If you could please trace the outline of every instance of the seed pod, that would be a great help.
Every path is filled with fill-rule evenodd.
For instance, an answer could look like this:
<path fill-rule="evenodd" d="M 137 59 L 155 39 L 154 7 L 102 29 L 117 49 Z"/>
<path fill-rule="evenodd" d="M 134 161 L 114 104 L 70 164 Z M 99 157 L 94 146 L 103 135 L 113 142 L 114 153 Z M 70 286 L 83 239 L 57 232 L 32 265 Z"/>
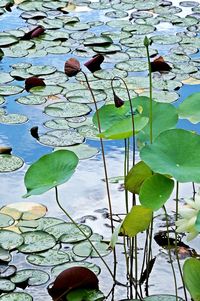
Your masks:
<path fill-rule="evenodd" d="M 48 291 L 53 300 L 67 300 L 65 299 L 64 298 L 69 291 L 80 288 L 91 289 L 98 289 L 98 280 L 97 276 L 89 269 L 84 267 L 75 266 L 65 270 L 58 275 L 52 287 L 48 286 Z"/>

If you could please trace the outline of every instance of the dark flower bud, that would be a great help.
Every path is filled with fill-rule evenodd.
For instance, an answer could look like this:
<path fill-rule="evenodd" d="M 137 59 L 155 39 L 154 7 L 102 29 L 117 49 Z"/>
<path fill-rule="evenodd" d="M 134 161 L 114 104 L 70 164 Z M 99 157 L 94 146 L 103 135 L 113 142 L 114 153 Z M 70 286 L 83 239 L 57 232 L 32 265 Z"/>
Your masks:
<path fill-rule="evenodd" d="M 96 71 L 101 69 L 100 64 L 101 66 L 101 64 L 104 60 L 104 56 L 102 54 L 98 54 L 96 55 L 91 59 L 84 64 L 84 66 L 86 66 L 93 74 Z"/>
<path fill-rule="evenodd" d="M 117 108 L 121 107 L 124 103 L 124 101 L 120 98 L 117 96 L 115 92 L 113 92 L 114 98 L 115 107 Z"/>
<path fill-rule="evenodd" d="M 26 33 L 25 34 L 22 39 L 24 40 L 28 40 L 32 38 L 35 38 L 39 36 L 45 32 L 45 31 L 44 27 L 39 25 L 40 26 L 35 27 L 28 32 Z"/>
<path fill-rule="evenodd" d="M 43 79 L 33 76 L 34 77 L 30 77 L 25 80 L 25 87 L 26 91 L 28 91 L 32 88 L 38 86 L 46 86 L 46 85 L 43 80 Z"/>
<path fill-rule="evenodd" d="M 65 73 L 67 76 L 72 77 L 79 73 L 81 69 L 80 70 L 80 65 L 79 61 L 74 58 L 71 58 L 65 62 L 65 66 L 64 69 Z"/>
<path fill-rule="evenodd" d="M 38 126 L 34 126 L 36 127 L 32 127 L 30 130 L 31 136 L 38 140 L 39 139 L 38 130 Z"/>

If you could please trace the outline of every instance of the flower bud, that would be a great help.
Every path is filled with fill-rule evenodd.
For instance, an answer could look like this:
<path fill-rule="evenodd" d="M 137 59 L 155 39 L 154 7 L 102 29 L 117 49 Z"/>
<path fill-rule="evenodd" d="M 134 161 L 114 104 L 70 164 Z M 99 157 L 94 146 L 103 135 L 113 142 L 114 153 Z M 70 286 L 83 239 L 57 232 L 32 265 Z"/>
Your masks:
<path fill-rule="evenodd" d="M 147 38 L 149 37 L 145 36 L 144 41 L 144 45 L 145 47 L 149 47 L 151 44 L 151 40 Z"/>
<path fill-rule="evenodd" d="M 113 92 L 114 98 L 115 107 L 117 108 L 121 107 L 124 103 L 124 101 L 120 98 L 117 96 L 115 92 Z"/>
<path fill-rule="evenodd" d="M 96 55 L 91 59 L 84 64 L 84 66 L 86 66 L 93 74 L 96 71 L 101 69 L 100 64 L 101 66 L 101 64 L 104 60 L 104 56 L 102 54 L 98 54 Z"/>
<path fill-rule="evenodd" d="M 64 70 L 66 75 L 70 77 L 72 77 L 76 75 L 76 74 L 80 72 L 81 68 L 80 70 L 80 65 L 79 61 L 74 58 L 71 58 L 65 62 L 65 65 Z"/>

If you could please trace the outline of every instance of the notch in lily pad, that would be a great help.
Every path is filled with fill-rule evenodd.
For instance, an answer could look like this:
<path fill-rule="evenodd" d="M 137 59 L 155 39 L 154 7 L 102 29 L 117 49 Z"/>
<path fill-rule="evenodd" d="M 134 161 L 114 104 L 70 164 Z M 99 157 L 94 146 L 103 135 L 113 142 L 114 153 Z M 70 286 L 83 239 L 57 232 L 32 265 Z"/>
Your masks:
<path fill-rule="evenodd" d="M 64 183 L 72 176 L 78 163 L 78 158 L 75 153 L 67 150 L 60 150 L 43 156 L 37 161 L 30 166 L 26 173 L 24 179 L 27 192 L 23 197 L 27 197 L 31 195 L 39 195 L 51 189 L 52 188 Z"/>

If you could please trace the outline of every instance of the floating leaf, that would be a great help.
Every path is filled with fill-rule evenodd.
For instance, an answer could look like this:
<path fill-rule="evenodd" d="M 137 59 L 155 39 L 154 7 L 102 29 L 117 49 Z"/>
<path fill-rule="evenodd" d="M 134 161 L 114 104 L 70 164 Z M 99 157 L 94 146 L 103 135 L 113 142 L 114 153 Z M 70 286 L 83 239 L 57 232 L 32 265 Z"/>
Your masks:
<path fill-rule="evenodd" d="M 99 257 L 99 256 L 88 241 L 86 241 L 75 245 L 73 248 L 73 250 L 74 254 L 78 256 L 87 258 L 88 256 L 93 257 Z M 91 239 L 93 243 L 93 244 L 98 251 L 101 255 L 101 256 L 105 256 L 109 255 L 111 251 L 109 248 L 108 244 L 105 243 L 100 241 L 94 241 Z"/>
<path fill-rule="evenodd" d="M 78 163 L 78 158 L 73 152 L 65 150 L 59 150 L 61 151 L 56 151 L 50 154 L 45 155 L 37 161 L 30 166 L 25 175 L 25 185 L 27 189 L 27 194 L 23 197 L 27 197 L 31 195 L 35 195 L 41 194 L 45 192 L 54 187 L 64 183 L 72 176 Z M 39 170 L 39 175 L 38 173 Z"/>
<path fill-rule="evenodd" d="M 35 95 L 39 95 L 44 96 L 60 94 L 62 92 L 63 88 L 58 86 L 53 85 L 49 85 L 47 86 L 40 86 L 31 88 L 30 91 L 32 93 Z"/>
<path fill-rule="evenodd" d="M 166 301 L 174 301 L 178 300 L 179 301 L 183 301 L 183 299 L 179 297 L 177 299 L 177 297 L 173 295 L 161 294 L 157 294 L 159 295 L 154 295 L 147 297 L 144 298 L 145 301 L 161 301 L 159 300 Z"/>
<path fill-rule="evenodd" d="M 1 32 L 0 35 L 0 47 L 3 47 L 8 46 L 14 44 L 18 42 L 18 38 L 16 38 L 16 37 L 5 32 Z"/>
<path fill-rule="evenodd" d="M 77 227 L 72 223 L 61 223 L 63 224 L 59 224 L 46 228 L 46 230 L 45 231 L 52 235 L 56 238 L 57 241 L 65 243 L 71 243 L 78 242 L 84 240 L 92 235 L 92 231 L 90 227 L 86 225 L 81 224 L 79 225 L 82 230 L 85 234 L 84 236 Z"/>
<path fill-rule="evenodd" d="M 13 95 L 20 93 L 24 90 L 22 87 L 18 86 L 2 85 L 0 87 L 0 95 L 4 96 L 8 96 Z"/>
<path fill-rule="evenodd" d="M 10 226 L 14 223 L 14 219 L 10 216 L 6 214 L 0 213 L 0 227 L 6 227 Z"/>
<path fill-rule="evenodd" d="M 8 263 L 8 262 L 12 260 L 12 257 L 9 251 L 10 250 L 6 250 L 0 247 L 0 261 Z M 1 276 L 2 278 L 2 275 Z"/>
<path fill-rule="evenodd" d="M 91 110 L 91 108 L 85 104 L 70 103 L 64 102 L 60 102 L 58 103 L 52 104 L 46 107 L 45 109 L 45 113 L 48 115 L 55 117 L 63 117 L 68 118 L 81 116 L 89 114 Z"/>
<path fill-rule="evenodd" d="M 16 170 L 22 167 L 24 163 L 22 159 L 16 156 L 4 154 L 1 154 L 0 157 L 0 172 L 11 172 Z M 1 118 L 1 114 L 0 116 Z"/>
<path fill-rule="evenodd" d="M 23 244 L 23 240 L 24 241 L 22 236 L 9 230 L 0 230 L 0 245 L 3 249 L 8 250 L 13 250 L 19 247 Z"/>
<path fill-rule="evenodd" d="M 200 122 L 200 92 L 196 92 L 198 93 L 194 93 L 189 96 L 179 105 L 178 110 L 178 111 L 180 118 L 187 119 L 191 122 L 195 124 Z"/>
<path fill-rule="evenodd" d="M 145 180 L 151 176 L 152 176 L 152 172 L 150 168 L 142 161 L 139 162 L 131 168 L 127 175 L 125 179 L 125 188 L 129 191 L 136 194 L 139 194 L 141 186 Z"/>
<path fill-rule="evenodd" d="M 27 256 L 27 261 L 32 264 L 42 266 L 46 266 L 59 265 L 67 262 L 70 260 L 69 256 L 67 252 L 60 250 L 56 250 L 52 249 L 45 252 L 42 252 L 38 254 L 35 254 Z"/>
<path fill-rule="evenodd" d="M 39 142 L 45 145 L 55 147 L 62 147 L 74 145 L 82 143 L 84 141 L 84 137 L 82 136 L 74 129 L 68 128 L 70 129 L 62 130 L 58 130 L 50 131 L 39 137 Z"/>
<path fill-rule="evenodd" d="M 16 220 L 33 220 L 38 219 L 42 217 L 46 214 L 47 210 L 47 208 L 43 205 L 31 202 L 18 202 L 16 203 L 12 203 L 5 206 L 0 209 L 0 212 L 11 216 Z"/>
<path fill-rule="evenodd" d="M 67 147 L 64 148 L 67 150 L 72 151 L 76 154 L 80 161 L 81 160 L 82 160 L 90 158 L 98 154 L 99 150 L 97 148 L 89 146 L 90 145 L 84 144 L 80 144 L 78 145 Z M 59 149 L 54 149 L 57 150 Z"/>
<path fill-rule="evenodd" d="M 153 144 L 144 147 L 141 151 L 141 158 L 154 172 L 163 174 L 167 174 L 173 176 L 177 181 L 184 182 L 200 182 L 200 136 L 191 132 L 181 129 L 171 129 L 173 130 L 168 130 L 162 133 L 155 139 Z"/>
<path fill-rule="evenodd" d="M 68 129 L 69 128 L 68 121 L 64 118 L 57 118 L 55 119 L 46 121 L 44 124 L 44 126 L 46 126 L 48 128 L 62 130 Z"/>
<path fill-rule="evenodd" d="M 9 293 L 4 295 L 0 297 L 0 301 L 33 301 L 33 300 L 32 296 L 26 293 L 22 292 L 16 292 L 12 293 Z"/>
<path fill-rule="evenodd" d="M 23 286 L 23 288 L 27 286 L 35 286 L 45 284 L 49 279 L 50 278 L 48 274 L 44 271 L 36 269 L 23 269 L 25 270 L 21 270 L 17 271 L 15 275 L 10 278 L 12 282 L 16 284 L 18 286 Z"/>
<path fill-rule="evenodd" d="M 41 252 L 49 249 L 54 247 L 56 243 L 56 241 L 53 235 L 51 235 L 43 231 L 35 231 L 33 232 L 27 232 L 22 234 L 23 240 L 24 238 L 24 243 L 20 246 L 18 248 L 19 251 L 23 253 L 28 253 Z"/>
<path fill-rule="evenodd" d="M 68 301 L 75 301 L 73 300 L 80 301 L 84 300 L 87 301 L 101 301 L 105 300 L 105 296 L 104 295 L 101 291 L 97 290 L 81 289 L 77 289 L 68 293 L 66 297 Z"/>
<path fill-rule="evenodd" d="M 30 95 L 22 97 L 21 97 L 16 100 L 19 103 L 26 105 L 40 105 L 46 102 L 48 100 L 45 97 L 36 95 Z"/>
<path fill-rule="evenodd" d="M 121 230 L 124 234 L 130 236 L 128 237 L 133 237 L 139 233 L 147 229 L 148 229 L 149 226 L 152 218 L 152 210 L 148 208 L 146 208 L 140 205 L 134 205 L 131 210 L 126 216 L 124 220 L 122 225 Z"/>
<path fill-rule="evenodd" d="M 100 268 L 96 264 L 85 261 L 81 261 L 83 262 L 71 262 L 60 265 L 57 266 L 52 268 L 51 272 L 54 277 L 58 276 L 60 273 L 66 269 L 76 266 L 86 267 L 92 271 L 97 275 L 101 274 L 100 273 Z"/>
<path fill-rule="evenodd" d="M 173 190 L 174 186 L 174 181 L 162 175 L 158 174 L 154 174 L 146 179 L 141 186 L 139 194 L 140 203 L 144 206 L 153 210 L 157 210 L 161 208 L 169 198 Z"/>
<path fill-rule="evenodd" d="M 28 120 L 27 116 L 19 114 L 8 114 L 6 115 L 0 115 L 0 123 L 7 124 L 21 124 L 27 122 Z"/>

